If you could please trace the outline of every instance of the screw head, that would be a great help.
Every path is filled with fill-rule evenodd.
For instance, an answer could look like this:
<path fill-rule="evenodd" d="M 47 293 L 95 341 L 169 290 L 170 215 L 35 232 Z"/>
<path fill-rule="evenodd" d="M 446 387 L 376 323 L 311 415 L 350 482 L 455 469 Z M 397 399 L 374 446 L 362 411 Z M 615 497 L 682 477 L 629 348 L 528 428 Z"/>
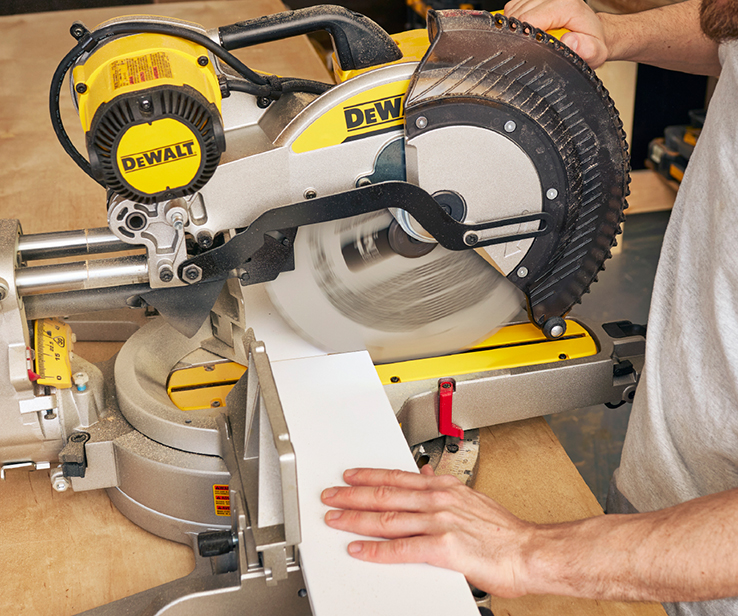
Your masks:
<path fill-rule="evenodd" d="M 511 133 L 515 131 L 517 127 L 516 123 L 512 120 L 508 120 L 504 125 L 504 129 L 506 133 Z"/>
<path fill-rule="evenodd" d="M 149 112 L 152 110 L 153 106 L 152 101 L 148 98 L 144 98 L 139 101 L 139 108 L 144 112 Z"/>
<path fill-rule="evenodd" d="M 304 193 L 304 198 L 310 200 L 308 199 L 313 199 L 317 197 L 317 192 L 313 189 L 307 189 Z"/>
<path fill-rule="evenodd" d="M 8 295 L 9 293 L 9 287 L 7 283 L 4 279 L 0 278 L 0 301 L 4 300 Z"/>
<path fill-rule="evenodd" d="M 216 399 L 216 400 L 211 401 L 211 407 L 213 408 L 217 408 L 221 406 L 221 401 Z"/>
<path fill-rule="evenodd" d="M 557 338 L 562 336 L 564 332 L 563 327 L 557 325 L 552 328 L 550 333 L 553 338 Z"/>
<path fill-rule="evenodd" d="M 207 249 L 213 246 L 213 236 L 207 231 L 202 231 L 197 234 L 197 241 L 200 247 L 204 249 Z"/>
<path fill-rule="evenodd" d="M 57 477 L 54 481 L 52 485 L 54 490 L 58 492 L 62 492 L 66 491 L 69 487 L 69 483 L 67 479 L 63 477 Z"/>
<path fill-rule="evenodd" d="M 390 380 L 392 383 L 396 383 L 400 382 L 400 377 L 396 376 L 392 376 L 390 379 Z"/>
<path fill-rule="evenodd" d="M 422 130 L 422 129 L 426 128 L 428 124 L 428 119 L 424 116 L 418 116 L 420 117 L 416 118 L 415 124 L 417 128 Z"/>
<path fill-rule="evenodd" d="M 450 453 L 457 453 L 459 450 L 459 445 L 454 443 L 450 443 L 446 446 L 446 450 Z"/>
<path fill-rule="evenodd" d="M 197 61 L 200 66 L 204 67 L 208 65 L 209 61 L 208 57 L 203 55 L 203 56 L 198 57 Z"/>
<path fill-rule="evenodd" d="M 555 188 L 550 188 L 546 191 L 546 195 L 547 199 L 552 200 L 556 199 L 558 196 L 558 190 Z"/>
<path fill-rule="evenodd" d="M 464 241 L 466 245 L 471 246 L 472 246 L 478 243 L 479 239 L 478 235 L 475 234 L 475 233 L 469 232 L 464 236 Z"/>
<path fill-rule="evenodd" d="M 174 274 L 171 268 L 167 266 L 161 268 L 159 272 L 159 278 L 161 282 L 168 283 L 172 281 L 174 277 Z"/>
<path fill-rule="evenodd" d="M 267 97 L 258 97 L 257 100 L 257 106 L 262 109 L 267 108 L 271 103 L 271 99 Z"/>
<path fill-rule="evenodd" d="M 189 265 L 191 266 L 186 267 L 183 273 L 184 277 L 189 281 L 193 282 L 197 281 L 201 277 L 202 271 L 198 266 L 194 265 Z"/>
<path fill-rule="evenodd" d="M 81 392 L 86 390 L 88 381 L 89 381 L 89 376 L 84 372 L 79 372 L 74 374 L 72 378 L 75 386 L 77 390 Z"/>
<path fill-rule="evenodd" d="M 86 84 L 84 83 L 77 83 L 75 87 L 76 92 L 80 94 L 84 94 L 87 90 L 88 89 Z"/>
<path fill-rule="evenodd" d="M 525 278 L 528 274 L 529 272 L 527 268 L 523 266 L 518 269 L 516 273 L 519 278 Z"/>

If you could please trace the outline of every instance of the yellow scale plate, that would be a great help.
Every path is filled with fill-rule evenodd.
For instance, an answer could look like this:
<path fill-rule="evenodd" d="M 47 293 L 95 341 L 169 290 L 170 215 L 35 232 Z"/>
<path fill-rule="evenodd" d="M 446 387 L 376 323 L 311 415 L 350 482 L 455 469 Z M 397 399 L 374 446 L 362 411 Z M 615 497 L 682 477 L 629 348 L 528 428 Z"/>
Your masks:
<path fill-rule="evenodd" d="M 167 387 L 168 394 L 173 403 L 181 410 L 187 411 L 198 410 L 206 408 L 225 408 L 227 395 L 247 369 L 243 366 L 232 361 L 176 370 L 170 376 Z"/>
<path fill-rule="evenodd" d="M 35 349 L 35 372 L 39 375 L 38 384 L 46 386 L 53 386 L 59 388 L 68 388 L 72 386 L 70 354 L 72 343 L 72 332 L 70 326 L 62 321 L 50 319 L 41 319 L 34 322 Z"/>
<path fill-rule="evenodd" d="M 561 340 L 548 340 L 537 327 L 529 323 L 506 326 L 468 351 L 451 355 L 414 360 L 376 366 L 380 379 L 384 385 L 404 382 L 455 376 L 480 372 L 541 364 L 590 356 L 597 353 L 597 344 L 586 329 L 574 321 L 568 320 L 566 334 Z"/>
<path fill-rule="evenodd" d="M 559 340 L 548 340 L 537 327 L 529 323 L 506 326 L 487 339 L 467 351 L 446 356 L 412 360 L 375 366 L 383 385 L 446 377 L 549 363 L 595 355 L 598 351 L 597 343 L 585 328 L 575 321 L 567 320 L 566 336 Z M 225 399 L 231 388 L 247 369 L 243 366 L 230 361 L 209 366 L 207 370 L 202 366 L 174 371 L 169 378 L 168 395 L 177 407 L 185 411 L 209 408 L 225 408 Z"/>

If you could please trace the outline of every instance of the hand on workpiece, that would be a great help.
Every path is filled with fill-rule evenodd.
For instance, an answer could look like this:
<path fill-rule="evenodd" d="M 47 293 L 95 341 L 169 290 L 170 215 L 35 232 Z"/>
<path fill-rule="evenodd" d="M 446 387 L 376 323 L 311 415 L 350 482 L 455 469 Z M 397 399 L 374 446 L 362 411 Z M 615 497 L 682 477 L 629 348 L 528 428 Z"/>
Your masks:
<path fill-rule="evenodd" d="M 544 30 L 564 28 L 570 30 L 561 37 L 560 41 L 574 51 L 593 68 L 597 68 L 608 59 L 608 50 L 605 40 L 605 32 L 602 22 L 592 9 L 583 0 L 510 0 L 504 7 L 505 15 L 516 18 Z"/>
<path fill-rule="evenodd" d="M 522 549 L 535 525 L 520 520 L 490 498 L 472 490 L 452 476 L 435 476 L 431 466 L 426 465 L 419 474 L 393 470 L 356 469 L 345 472 L 344 479 L 351 487 L 329 488 L 322 493 L 324 504 L 344 510 L 330 510 L 324 518 L 331 527 L 373 537 L 384 537 L 391 541 L 354 541 L 348 546 L 349 553 L 358 559 L 382 563 L 421 562 L 459 571 L 474 585 L 497 596 L 514 598 L 531 591 L 522 585 Z"/>
<path fill-rule="evenodd" d="M 418 474 L 396 470 L 356 469 L 346 471 L 343 478 L 349 486 L 328 488 L 322 493 L 322 502 L 338 509 L 327 512 L 324 520 L 331 527 L 371 537 L 382 537 L 389 541 L 353 541 L 347 549 L 354 558 L 379 563 L 425 563 L 461 572 L 472 585 L 491 594 L 507 598 L 530 594 L 551 594 L 612 600 L 693 601 L 738 596 L 738 512 L 738 489 L 705 496 L 666 509 L 641 514 L 600 516 L 558 524 L 540 525 L 522 521 L 493 500 L 469 488 L 451 476 L 435 476 L 428 465 Z"/>

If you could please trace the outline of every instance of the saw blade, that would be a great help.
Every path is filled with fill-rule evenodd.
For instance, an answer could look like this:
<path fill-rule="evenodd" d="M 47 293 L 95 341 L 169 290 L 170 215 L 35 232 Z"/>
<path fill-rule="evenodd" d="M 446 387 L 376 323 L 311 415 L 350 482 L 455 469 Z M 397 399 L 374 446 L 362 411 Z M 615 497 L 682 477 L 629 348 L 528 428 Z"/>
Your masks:
<path fill-rule="evenodd" d="M 283 317 L 310 342 L 330 352 L 342 352 L 367 349 L 375 363 L 441 355 L 465 349 L 484 338 L 520 311 L 524 300 L 518 289 L 474 251 L 450 251 L 437 244 L 428 252 L 427 244 L 419 248 L 420 256 L 409 258 L 396 253 L 390 246 L 388 237 L 394 220 L 388 210 L 304 227 L 299 230 L 294 247 L 295 271 L 283 273 L 267 285 L 270 298 Z"/>

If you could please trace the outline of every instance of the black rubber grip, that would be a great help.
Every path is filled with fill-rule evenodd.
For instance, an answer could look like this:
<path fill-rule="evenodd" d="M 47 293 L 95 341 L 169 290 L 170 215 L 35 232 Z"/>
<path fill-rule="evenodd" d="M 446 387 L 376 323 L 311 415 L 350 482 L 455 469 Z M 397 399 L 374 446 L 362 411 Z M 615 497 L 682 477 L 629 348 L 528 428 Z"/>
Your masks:
<path fill-rule="evenodd" d="M 402 59 L 402 54 L 394 40 L 377 24 L 365 16 L 335 5 L 319 5 L 302 9 L 269 15 L 219 28 L 221 43 L 225 49 L 231 50 L 317 31 L 325 30 L 331 35 L 340 67 L 344 70 L 362 69 Z"/>

